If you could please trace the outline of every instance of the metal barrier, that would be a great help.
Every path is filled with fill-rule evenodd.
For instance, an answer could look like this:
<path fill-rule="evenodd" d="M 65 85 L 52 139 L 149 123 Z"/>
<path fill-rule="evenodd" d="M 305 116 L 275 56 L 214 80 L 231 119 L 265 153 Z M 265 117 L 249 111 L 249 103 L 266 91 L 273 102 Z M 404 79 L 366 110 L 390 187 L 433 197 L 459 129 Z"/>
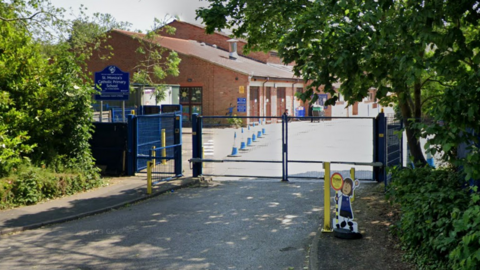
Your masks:
<path fill-rule="evenodd" d="M 131 158 L 128 165 L 129 171 L 129 175 L 132 175 L 136 172 L 144 172 L 147 167 L 147 161 L 152 161 L 155 170 L 151 172 L 160 179 L 166 179 L 182 176 L 182 141 L 181 136 L 182 132 L 181 123 L 181 115 L 179 111 L 178 113 L 168 113 L 162 114 L 137 116 L 133 115 L 128 115 L 129 134 L 128 138 L 129 154 Z"/>
<path fill-rule="evenodd" d="M 389 167 L 399 166 L 403 166 L 403 122 L 392 117 L 387 117 L 386 120 L 387 121 L 386 126 L 387 131 L 386 132 L 386 166 Z M 385 185 L 388 185 L 391 181 L 391 174 L 387 173 L 385 180 Z"/>
<path fill-rule="evenodd" d="M 284 115 L 280 117 L 268 116 L 274 122 L 280 120 L 282 125 L 274 124 L 265 125 L 264 117 L 250 117 L 200 116 L 195 113 L 192 117 L 192 157 L 189 161 L 192 167 L 194 178 L 201 175 L 210 176 L 239 177 L 250 178 L 279 178 L 283 181 L 293 178 L 320 179 L 325 178 L 325 174 L 320 171 L 305 171 L 314 168 L 313 164 L 323 164 L 335 154 L 339 157 L 336 161 L 330 161 L 331 164 L 353 165 L 365 169 L 357 171 L 359 179 L 384 181 L 385 177 L 386 151 L 385 137 L 386 125 L 384 116 L 378 118 L 356 117 L 304 117 L 308 120 L 312 118 L 323 120 L 318 124 L 307 121 L 293 121 L 299 117 L 291 117 Z M 220 128 L 212 129 L 204 128 L 204 120 L 218 125 L 229 118 L 241 119 L 247 126 L 242 129 L 236 128 Z M 324 146 L 319 152 L 310 155 L 308 160 L 304 158 L 313 147 L 306 142 L 314 143 L 317 138 Z M 237 155 L 231 155 L 229 150 L 232 140 L 234 145 L 239 143 L 241 151 L 245 144 L 247 149 Z M 218 165 L 208 172 L 210 164 L 230 164 L 232 163 L 245 163 L 250 165 L 236 168 Z M 237 143 L 238 134 L 244 134 L 246 129 L 248 140 Z M 360 154 L 350 155 L 349 151 L 361 147 L 365 148 Z M 351 123 L 362 123 L 356 124 L 365 136 L 359 136 L 359 132 L 350 129 L 356 125 Z M 328 135 L 326 130 L 333 130 L 338 126 L 336 135 Z M 249 170 L 257 172 L 253 174 L 238 174 L 233 172 L 244 172 Z M 335 139 L 340 146 L 332 150 L 332 143 Z M 348 145 L 348 141 L 355 141 L 354 145 Z M 219 145 L 211 150 L 213 144 Z M 266 171 L 267 166 L 271 167 L 270 171 Z M 250 158 L 256 153 L 257 158 Z M 310 135 L 302 137 L 302 134 Z M 257 173 L 263 170 L 263 174 Z M 349 172 L 350 167 L 345 170 Z M 281 171 L 281 175 L 276 174 Z"/>

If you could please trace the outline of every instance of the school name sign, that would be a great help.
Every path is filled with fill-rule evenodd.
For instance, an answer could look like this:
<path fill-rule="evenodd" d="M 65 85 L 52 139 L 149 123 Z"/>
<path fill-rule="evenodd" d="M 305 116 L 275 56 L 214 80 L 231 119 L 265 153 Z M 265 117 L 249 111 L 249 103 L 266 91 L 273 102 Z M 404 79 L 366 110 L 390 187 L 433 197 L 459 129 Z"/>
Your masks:
<path fill-rule="evenodd" d="M 96 89 L 101 92 L 95 96 L 95 100 L 129 100 L 130 83 L 129 79 L 130 77 L 128 72 L 124 72 L 114 65 L 106 66 L 101 72 L 95 72 L 94 79 Z"/>

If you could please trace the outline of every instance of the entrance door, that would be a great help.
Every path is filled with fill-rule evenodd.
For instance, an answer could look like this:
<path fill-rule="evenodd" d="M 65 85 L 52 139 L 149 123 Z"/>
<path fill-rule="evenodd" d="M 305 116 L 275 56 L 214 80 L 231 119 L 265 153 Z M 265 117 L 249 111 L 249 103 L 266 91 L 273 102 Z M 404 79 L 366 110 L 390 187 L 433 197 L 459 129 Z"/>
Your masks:
<path fill-rule="evenodd" d="M 202 114 L 202 91 L 203 91 L 202 87 L 180 87 L 180 95 L 179 100 L 182 107 L 182 114 L 183 124 L 191 125 L 191 114 L 196 113 Z"/>
<path fill-rule="evenodd" d="M 250 111 L 249 109 L 250 116 L 259 116 L 259 93 L 259 87 L 250 87 L 250 102 L 249 100 Z"/>
<path fill-rule="evenodd" d="M 277 116 L 281 116 L 284 112 L 286 107 L 286 92 L 285 87 L 281 87 L 277 88 Z"/>
<path fill-rule="evenodd" d="M 266 90 L 266 116 L 272 116 L 272 106 L 271 91 L 271 87 L 267 87 Z M 271 120 L 270 118 L 269 120 Z"/>

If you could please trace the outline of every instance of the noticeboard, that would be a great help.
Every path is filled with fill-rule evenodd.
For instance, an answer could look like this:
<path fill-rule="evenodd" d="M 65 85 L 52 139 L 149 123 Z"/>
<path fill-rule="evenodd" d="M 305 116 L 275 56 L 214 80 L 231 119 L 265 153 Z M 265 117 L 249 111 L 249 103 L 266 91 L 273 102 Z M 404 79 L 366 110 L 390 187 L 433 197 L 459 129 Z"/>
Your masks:
<path fill-rule="evenodd" d="M 95 96 L 95 100 L 128 100 L 129 96 L 130 87 L 129 74 L 128 72 L 124 72 L 116 66 L 112 65 L 105 67 L 101 72 L 95 72 L 94 78 L 95 86 L 101 93 Z"/>

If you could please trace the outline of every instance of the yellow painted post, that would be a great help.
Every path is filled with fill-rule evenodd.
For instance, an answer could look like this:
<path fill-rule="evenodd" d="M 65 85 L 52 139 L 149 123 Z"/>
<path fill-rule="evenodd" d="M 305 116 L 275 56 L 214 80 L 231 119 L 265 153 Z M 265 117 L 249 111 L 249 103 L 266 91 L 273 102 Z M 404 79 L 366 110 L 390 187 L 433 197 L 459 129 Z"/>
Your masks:
<path fill-rule="evenodd" d="M 333 232 L 332 227 L 331 229 L 330 206 L 330 162 L 324 162 L 324 172 L 325 170 L 324 177 L 324 225 L 322 231 L 323 232 Z"/>
<path fill-rule="evenodd" d="M 152 154 L 153 160 L 152 158 L 153 164 L 153 168 L 155 168 L 156 164 L 156 158 L 155 160 L 156 154 L 156 149 L 155 151 L 156 147 L 154 145 L 152 148 Z"/>
<path fill-rule="evenodd" d="M 162 157 L 164 158 L 161 163 L 164 165 L 168 164 L 167 163 L 167 160 L 165 159 L 166 157 L 166 133 L 165 129 L 162 129 L 161 133 L 162 139 L 161 141 L 163 150 L 162 151 Z"/>
<path fill-rule="evenodd" d="M 350 170 L 350 176 L 353 182 L 355 183 L 355 168 L 352 167 Z M 355 199 L 355 192 L 353 188 L 352 197 L 351 201 L 353 202 Z"/>
<path fill-rule="evenodd" d="M 152 192 L 152 168 L 154 163 L 152 161 L 148 161 L 147 164 L 147 193 L 149 196 Z"/>

